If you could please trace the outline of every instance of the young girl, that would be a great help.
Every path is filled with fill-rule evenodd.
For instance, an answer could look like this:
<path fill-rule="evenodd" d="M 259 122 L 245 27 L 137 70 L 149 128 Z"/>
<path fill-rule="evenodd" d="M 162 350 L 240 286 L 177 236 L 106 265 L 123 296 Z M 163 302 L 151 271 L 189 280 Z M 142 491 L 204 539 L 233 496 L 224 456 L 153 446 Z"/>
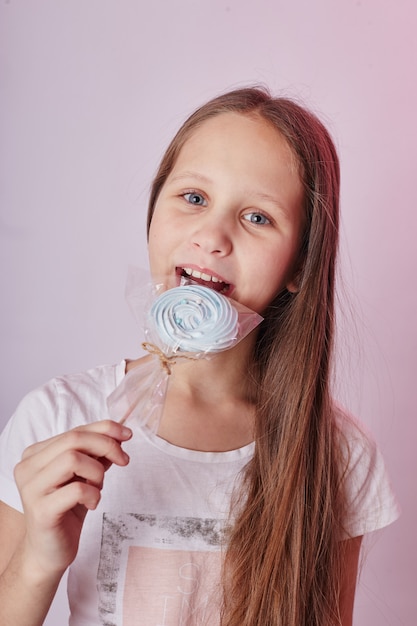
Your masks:
<path fill-rule="evenodd" d="M 350 626 L 362 535 L 393 522 L 398 512 L 377 448 L 335 404 L 329 394 L 334 323 L 334 281 L 338 234 L 339 164 L 330 136 L 316 117 L 290 100 L 272 97 L 262 89 L 243 89 L 221 95 L 196 111 L 179 130 L 164 156 L 152 186 L 148 216 L 150 269 L 154 277 L 165 276 L 167 288 L 179 284 L 181 275 L 219 291 L 265 317 L 263 323 L 233 348 L 206 359 L 178 361 L 172 369 L 163 413 L 157 434 L 132 422 L 124 426 L 107 418 L 106 398 L 141 359 L 52 380 L 25 398 L 1 437 L 0 623 L 4 626 L 33 626 L 42 624 L 62 575 L 70 565 L 68 588 L 72 626 L 193 625 L 252 626 Z"/>

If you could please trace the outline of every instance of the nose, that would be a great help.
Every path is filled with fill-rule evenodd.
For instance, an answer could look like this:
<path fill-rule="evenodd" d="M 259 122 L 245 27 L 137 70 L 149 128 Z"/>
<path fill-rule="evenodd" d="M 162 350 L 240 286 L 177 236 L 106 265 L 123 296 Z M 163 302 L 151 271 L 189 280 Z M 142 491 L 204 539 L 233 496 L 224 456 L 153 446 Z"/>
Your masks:
<path fill-rule="evenodd" d="M 192 234 L 192 245 L 200 249 L 207 254 L 214 254 L 218 256 L 226 256 L 232 251 L 232 228 L 225 218 L 218 218 L 210 217 L 201 221 Z"/>

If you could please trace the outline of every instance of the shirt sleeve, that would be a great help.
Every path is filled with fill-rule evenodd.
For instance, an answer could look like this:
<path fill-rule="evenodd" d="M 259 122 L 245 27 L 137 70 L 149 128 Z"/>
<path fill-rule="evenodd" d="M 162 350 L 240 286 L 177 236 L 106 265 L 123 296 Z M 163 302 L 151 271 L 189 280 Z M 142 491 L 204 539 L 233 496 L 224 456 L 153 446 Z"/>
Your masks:
<path fill-rule="evenodd" d="M 382 528 L 394 522 L 400 516 L 400 509 L 392 488 L 381 451 L 370 434 L 353 417 L 340 413 L 339 418 L 342 452 L 345 460 L 342 478 L 344 482 L 344 488 L 347 506 L 344 524 L 345 538 L 359 536 Z"/>
<path fill-rule="evenodd" d="M 47 439 L 57 434 L 57 430 L 59 419 L 58 399 L 54 380 L 27 394 L 19 404 L 14 414 L 7 424 L 0 437 L 0 499 L 13 508 L 22 511 L 22 506 L 19 493 L 14 480 L 14 468 L 21 459 L 24 450 L 33 443 Z"/>
<path fill-rule="evenodd" d="M 125 372 L 125 360 L 118 365 L 100 366 L 81 373 L 55 377 L 42 386 L 27 394 L 20 403 L 0 437 L 0 500 L 21 512 L 22 508 L 19 494 L 14 479 L 14 468 L 21 458 L 24 450 L 31 444 L 45 440 L 80 425 L 108 418 L 106 399 L 123 377 Z"/>

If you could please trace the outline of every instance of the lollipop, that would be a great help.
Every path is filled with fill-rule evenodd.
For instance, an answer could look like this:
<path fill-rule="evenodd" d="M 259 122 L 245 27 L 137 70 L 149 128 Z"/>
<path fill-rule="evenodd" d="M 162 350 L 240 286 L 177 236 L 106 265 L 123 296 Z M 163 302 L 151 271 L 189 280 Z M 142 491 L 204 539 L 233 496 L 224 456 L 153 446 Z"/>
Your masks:
<path fill-rule="evenodd" d="M 189 352 L 215 353 L 230 348 L 239 340 L 239 316 L 237 311 L 226 297 L 215 291 L 201 285 L 194 284 L 176 287 L 162 293 L 154 302 L 149 312 L 148 321 L 152 336 L 157 336 L 166 348 L 174 353 L 178 351 Z"/>
<path fill-rule="evenodd" d="M 140 318 L 145 340 L 141 345 L 152 357 L 139 360 L 137 365 L 130 370 L 107 399 L 110 417 L 123 423 L 127 420 L 157 432 L 164 406 L 169 377 L 175 364 L 182 359 L 198 360 L 202 358 L 209 359 L 215 354 L 234 346 L 251 332 L 262 321 L 262 317 L 240 303 L 229 299 L 217 292 L 201 285 L 193 283 L 184 284 L 162 292 L 155 290 L 155 285 L 151 283 L 152 295 L 151 303 L 147 300 L 149 292 L 144 286 L 141 278 L 136 273 L 129 273 L 128 288 L 128 300 L 136 316 Z"/>

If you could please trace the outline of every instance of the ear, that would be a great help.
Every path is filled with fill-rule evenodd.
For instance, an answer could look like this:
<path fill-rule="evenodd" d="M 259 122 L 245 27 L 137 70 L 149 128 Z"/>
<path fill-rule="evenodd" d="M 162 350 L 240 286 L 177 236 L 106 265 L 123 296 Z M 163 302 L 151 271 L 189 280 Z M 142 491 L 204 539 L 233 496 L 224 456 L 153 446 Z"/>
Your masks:
<path fill-rule="evenodd" d="M 297 277 L 296 278 L 288 283 L 287 282 L 286 289 L 291 293 L 298 293 L 299 289 Z"/>
<path fill-rule="evenodd" d="M 302 266 L 301 266 L 292 274 L 291 279 L 287 282 L 286 287 L 287 290 L 291 293 L 298 293 L 300 288 L 300 282 L 302 270 Z"/>
<path fill-rule="evenodd" d="M 304 267 L 304 258 L 300 258 L 295 264 L 289 280 L 286 285 L 286 289 L 291 293 L 298 293 L 300 289 L 300 285 L 302 274 Z"/>

